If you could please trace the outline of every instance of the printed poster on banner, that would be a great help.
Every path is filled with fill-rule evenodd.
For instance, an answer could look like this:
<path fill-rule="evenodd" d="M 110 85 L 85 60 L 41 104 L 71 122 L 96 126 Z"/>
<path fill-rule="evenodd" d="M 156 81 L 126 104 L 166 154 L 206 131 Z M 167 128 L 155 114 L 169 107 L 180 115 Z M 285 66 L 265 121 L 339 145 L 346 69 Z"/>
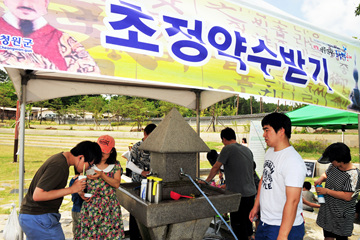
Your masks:
<path fill-rule="evenodd" d="M 286 17 L 279 12 L 275 12 L 240 1 L 235 2 L 223 0 L 181 0 L 177 1 L 157 0 L 138 1 L 134 0 L 96 0 L 92 1 L 80 0 L 65 1 L 61 0 L 39 1 L 28 1 L 27 6 L 21 1 L 0 0 L 0 65 L 5 66 L 34 69 L 82 73 L 101 77 L 101 75 L 132 79 L 141 81 L 158 82 L 218 90 L 227 90 L 235 93 L 265 96 L 354 111 L 360 111 L 360 94 L 358 88 L 358 60 L 360 53 L 358 40 L 342 37 L 294 19 Z"/>

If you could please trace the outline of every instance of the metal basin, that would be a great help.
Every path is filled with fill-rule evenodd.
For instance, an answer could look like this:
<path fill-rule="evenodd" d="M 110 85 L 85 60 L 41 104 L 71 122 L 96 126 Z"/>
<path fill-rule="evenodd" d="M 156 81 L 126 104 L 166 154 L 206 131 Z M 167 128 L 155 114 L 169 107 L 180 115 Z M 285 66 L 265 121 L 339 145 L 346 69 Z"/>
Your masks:
<path fill-rule="evenodd" d="M 139 196 L 139 191 L 140 183 L 125 183 L 120 186 L 116 194 L 121 205 L 126 209 L 141 223 L 148 228 L 152 228 L 165 225 L 212 217 L 216 215 L 216 213 L 205 198 L 194 186 L 194 191 L 195 198 L 193 199 L 182 198 L 176 201 L 171 199 L 166 199 L 158 203 L 152 203 L 142 200 Z M 240 203 L 241 195 L 240 193 L 235 193 L 222 189 L 201 184 L 200 186 L 215 207 L 221 214 L 231 212 L 237 211 Z"/>

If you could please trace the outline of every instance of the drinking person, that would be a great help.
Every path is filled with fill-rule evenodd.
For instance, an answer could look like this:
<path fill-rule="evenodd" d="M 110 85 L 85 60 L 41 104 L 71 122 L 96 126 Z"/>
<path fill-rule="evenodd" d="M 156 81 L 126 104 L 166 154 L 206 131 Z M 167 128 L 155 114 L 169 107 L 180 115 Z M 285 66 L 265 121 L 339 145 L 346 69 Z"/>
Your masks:
<path fill-rule="evenodd" d="M 28 191 L 23 201 L 20 209 L 19 220 L 20 225 L 28 240 L 49 239 L 65 239 L 65 237 L 59 221 L 61 217 L 59 210 L 64 196 L 81 191 L 85 188 L 86 184 L 85 180 L 76 180 L 71 187 L 66 187 L 68 179 L 70 166 L 74 166 L 79 173 L 85 168 L 89 168 L 93 163 L 100 162 L 102 156 L 100 146 L 95 142 L 85 141 L 78 144 L 68 152 L 61 152 L 50 157 L 38 170 L 32 180 Z"/>
<path fill-rule="evenodd" d="M 75 239 L 110 239 L 122 239 L 125 237 L 122 217 L 121 208 L 116 195 L 116 189 L 119 188 L 121 180 L 121 164 L 116 160 L 117 154 L 115 146 L 115 140 L 109 135 L 99 136 L 97 143 L 101 146 L 102 154 L 101 162 L 93 165 L 91 169 L 87 173 L 87 192 L 93 195 L 87 199 L 82 192 L 85 201 L 82 206 L 80 219 L 80 223 L 76 230 Z"/>

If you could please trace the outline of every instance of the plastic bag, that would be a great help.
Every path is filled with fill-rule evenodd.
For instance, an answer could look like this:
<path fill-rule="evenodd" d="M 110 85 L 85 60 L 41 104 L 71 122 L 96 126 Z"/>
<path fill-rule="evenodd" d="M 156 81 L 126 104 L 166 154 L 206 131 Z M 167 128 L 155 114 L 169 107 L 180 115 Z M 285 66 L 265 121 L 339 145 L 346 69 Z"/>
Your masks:
<path fill-rule="evenodd" d="M 21 228 L 19 224 L 18 217 L 16 209 L 15 204 L 12 204 L 13 208 L 10 214 L 6 224 L 4 228 L 3 234 L 3 238 L 6 240 L 18 240 L 21 232 Z"/>

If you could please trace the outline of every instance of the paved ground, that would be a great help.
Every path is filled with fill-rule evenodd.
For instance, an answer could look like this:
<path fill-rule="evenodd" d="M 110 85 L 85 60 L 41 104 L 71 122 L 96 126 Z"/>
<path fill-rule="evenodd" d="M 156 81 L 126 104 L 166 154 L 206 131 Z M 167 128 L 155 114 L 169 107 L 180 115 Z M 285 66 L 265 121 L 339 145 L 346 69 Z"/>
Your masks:
<path fill-rule="evenodd" d="M 322 229 L 316 225 L 315 220 L 316 222 L 316 213 L 304 212 L 306 233 L 304 240 L 318 240 L 323 239 Z M 71 212 L 67 211 L 61 213 L 62 215 L 61 222 L 66 239 L 72 239 L 73 236 L 72 231 L 72 225 Z M 355 224 L 353 235 L 348 239 L 353 240 L 360 240 L 360 224 Z M 5 226 L 8 216 L 9 215 L 0 215 L 0 236 L 2 236 L 2 232 Z M 129 214 L 124 208 L 122 211 L 123 215 L 123 219 L 125 227 L 125 231 L 128 230 L 128 224 Z M 212 232 L 210 228 L 208 232 Z"/>

